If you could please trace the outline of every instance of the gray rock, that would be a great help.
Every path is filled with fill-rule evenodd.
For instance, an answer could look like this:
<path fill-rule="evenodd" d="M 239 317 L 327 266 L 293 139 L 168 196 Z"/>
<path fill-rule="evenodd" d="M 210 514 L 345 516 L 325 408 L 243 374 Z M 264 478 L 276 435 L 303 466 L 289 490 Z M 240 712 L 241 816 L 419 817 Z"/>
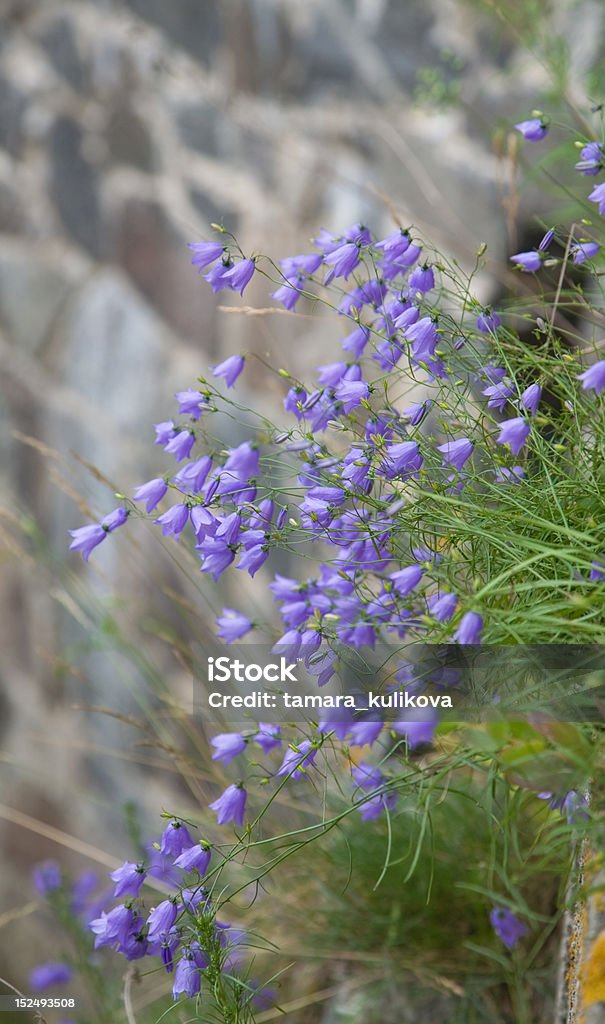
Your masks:
<path fill-rule="evenodd" d="M 27 98 L 6 76 L 0 76 L 0 147 L 6 150 L 13 156 L 18 157 L 21 151 L 23 138 L 23 118 L 27 104 Z"/>
<path fill-rule="evenodd" d="M 203 5 L 197 0 L 125 0 L 129 8 L 144 19 L 161 28 L 174 43 L 205 64 L 211 63 L 216 55 L 222 42 L 221 35 L 221 3 L 217 0 L 204 0 Z"/>
<path fill-rule="evenodd" d="M 40 42 L 55 69 L 72 87 L 76 92 L 81 92 L 89 86 L 89 79 L 80 41 L 78 37 L 77 28 L 73 18 L 69 14 L 64 13 L 49 24 L 41 36 Z"/>
<path fill-rule="evenodd" d="M 53 329 L 56 319 L 68 296 L 81 282 L 88 271 L 88 263 L 60 244 L 41 249 L 37 243 L 5 238 L 0 246 L 0 323 L 10 341 L 18 348 L 29 353 L 38 352 Z"/>
<path fill-rule="evenodd" d="M 106 126 L 105 135 L 110 157 L 114 162 L 133 166 L 144 171 L 152 171 L 156 162 L 154 156 L 154 144 L 151 130 L 145 119 L 132 106 L 126 105 L 111 112 Z"/>
<path fill-rule="evenodd" d="M 94 256 L 100 258 L 104 252 L 103 225 L 98 193 L 98 171 L 83 152 L 84 133 L 80 125 L 70 117 L 63 116 L 58 118 L 51 130 L 49 144 L 51 163 L 50 192 L 66 230 L 75 241 Z"/>

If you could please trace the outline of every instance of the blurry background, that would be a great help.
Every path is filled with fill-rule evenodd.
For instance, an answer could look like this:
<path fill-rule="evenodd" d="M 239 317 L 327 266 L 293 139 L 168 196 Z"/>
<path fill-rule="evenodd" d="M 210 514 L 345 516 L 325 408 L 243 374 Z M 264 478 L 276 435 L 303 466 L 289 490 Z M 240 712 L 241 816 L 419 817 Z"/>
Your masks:
<path fill-rule="evenodd" d="M 186 751 L 166 749 L 165 771 L 159 769 L 160 747 L 146 753 L 134 728 L 106 715 L 73 709 L 74 704 L 106 706 L 143 717 L 155 709 L 148 683 L 168 684 L 174 701 L 186 707 L 191 681 L 185 646 L 204 629 L 209 582 L 186 583 L 169 541 L 163 555 L 144 533 L 95 552 L 88 571 L 67 549 L 67 531 L 115 507 L 114 490 L 130 492 L 166 464 L 153 456 L 151 423 L 174 415 L 173 391 L 191 386 L 209 365 L 241 349 L 263 354 L 304 377 L 335 332 L 319 318 L 229 315 L 218 306 L 270 305 L 267 282 L 257 275 L 244 298 L 213 294 L 190 267 L 186 241 L 210 237 L 212 221 L 234 231 L 244 250 L 282 256 L 304 251 L 321 225 L 336 232 L 359 220 L 386 234 L 397 216 L 468 267 L 481 241 L 489 245 L 491 275 L 478 282 L 486 300 L 506 287 L 506 258 L 542 187 L 524 183 L 519 162 L 535 159 L 509 128 L 538 105 L 584 104 L 586 79 L 597 95 L 605 29 L 604 7 L 590 0 L 518 0 L 499 7 L 484 0 L 0 0 L 0 852 L 0 973 L 26 987 L 27 967 L 48 953 L 48 936 L 28 924 L 31 866 L 49 856 L 78 867 L 127 854 L 124 806 L 139 804 L 146 836 L 158 832 L 157 810 L 193 796 L 203 803 L 217 790 L 198 774 L 194 789 L 180 781 Z M 279 412 L 282 393 L 252 362 L 239 391 L 242 402 Z M 70 837 L 92 845 L 84 861 Z"/>

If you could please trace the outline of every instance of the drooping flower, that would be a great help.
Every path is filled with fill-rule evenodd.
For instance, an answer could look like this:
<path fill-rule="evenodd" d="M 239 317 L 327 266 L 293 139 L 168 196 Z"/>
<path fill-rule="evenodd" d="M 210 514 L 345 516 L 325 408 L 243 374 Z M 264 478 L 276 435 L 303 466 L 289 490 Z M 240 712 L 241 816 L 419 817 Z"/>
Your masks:
<path fill-rule="evenodd" d="M 605 580 L 605 555 L 599 559 L 593 560 L 589 577 L 590 581 L 595 582 Z"/>
<path fill-rule="evenodd" d="M 533 415 L 535 415 L 541 397 L 542 391 L 541 386 L 535 383 L 528 386 L 521 395 L 520 402 L 523 407 Z"/>
<path fill-rule="evenodd" d="M 425 293 L 431 290 L 435 284 L 434 273 L 432 268 L 426 264 L 422 266 L 417 267 L 410 273 L 408 280 L 408 285 L 411 293 Z"/>
<path fill-rule="evenodd" d="M 293 779 L 297 779 L 307 775 L 306 768 L 314 764 L 317 753 L 317 748 L 313 746 L 311 742 L 307 740 L 303 740 L 293 748 L 289 748 L 284 757 L 282 764 L 277 772 L 277 776 L 288 776 Z"/>
<path fill-rule="evenodd" d="M 162 941 L 163 937 L 170 933 L 177 917 L 178 911 L 175 899 L 167 899 L 159 904 L 151 910 L 147 921 L 148 931 L 147 937 L 149 942 L 154 943 Z"/>
<path fill-rule="evenodd" d="M 212 756 L 212 760 L 217 760 L 227 764 L 246 749 L 246 741 L 240 733 L 226 733 L 217 735 L 211 739 L 211 743 L 215 750 Z"/>
<path fill-rule="evenodd" d="M 276 748 L 281 746 L 280 725 L 269 723 L 259 723 L 258 731 L 254 738 L 254 740 L 261 748 L 265 754 Z"/>
<path fill-rule="evenodd" d="M 458 601 L 457 595 L 451 593 L 447 593 L 442 595 L 436 594 L 427 598 L 427 603 L 429 614 L 439 622 L 449 621 L 452 617 L 455 611 Z"/>
<path fill-rule="evenodd" d="M 605 388 L 605 359 L 595 363 L 580 375 L 578 375 L 578 379 L 582 381 L 583 390 L 593 389 L 599 395 Z"/>
<path fill-rule="evenodd" d="M 580 159 L 575 165 L 575 169 L 579 171 L 586 176 L 595 176 L 605 165 L 605 155 L 602 144 L 594 141 L 583 146 L 580 152 Z"/>
<path fill-rule="evenodd" d="M 175 456 L 177 462 L 189 457 L 195 441 L 195 434 L 188 430 L 182 430 L 175 434 L 164 447 L 164 451 Z"/>
<path fill-rule="evenodd" d="M 402 596 L 406 596 L 418 585 L 423 574 L 422 569 L 417 565 L 411 565 L 403 569 L 390 574 L 389 578 L 392 582 L 394 589 Z"/>
<path fill-rule="evenodd" d="M 477 327 L 481 332 L 486 333 L 496 331 L 501 324 L 501 319 L 495 312 L 486 309 L 477 317 Z"/>
<path fill-rule="evenodd" d="M 224 247 L 222 243 L 214 241 L 204 241 L 195 243 L 188 243 L 188 247 L 192 250 L 193 254 L 191 261 L 193 266 L 197 266 L 199 272 L 210 264 L 214 262 L 222 256 L 224 251 Z"/>
<path fill-rule="evenodd" d="M 253 259 L 244 259 L 238 263 L 233 267 L 224 275 L 224 279 L 228 286 L 242 295 L 245 289 L 255 272 L 255 264 Z"/>
<path fill-rule="evenodd" d="M 333 267 L 333 276 L 338 277 L 343 277 L 346 281 L 359 262 L 361 254 L 359 245 L 355 243 L 345 243 L 334 250 L 325 256 L 325 263 Z"/>
<path fill-rule="evenodd" d="M 548 123 L 541 117 L 533 117 L 533 118 L 517 123 L 514 126 L 523 136 L 527 140 L 533 142 L 541 141 L 548 134 Z"/>
<path fill-rule="evenodd" d="M 73 530 L 68 531 L 72 539 L 69 550 L 81 550 L 84 561 L 88 561 L 90 554 L 105 538 L 107 534 L 125 524 L 129 513 L 122 506 L 107 515 L 97 524 L 92 524 Z"/>
<path fill-rule="evenodd" d="M 162 526 L 162 534 L 165 536 L 173 535 L 177 541 L 188 520 L 189 514 L 189 507 L 185 504 L 177 504 L 159 517 L 153 523 Z"/>
<path fill-rule="evenodd" d="M 178 856 L 174 862 L 176 867 L 188 872 L 197 871 L 200 875 L 204 875 L 208 868 L 211 858 L 211 849 L 208 843 L 202 841 L 185 850 Z"/>
<path fill-rule="evenodd" d="M 495 471 L 495 479 L 497 483 L 520 483 L 525 476 L 525 470 L 520 466 L 513 466 L 512 468 L 500 467 Z"/>
<path fill-rule="evenodd" d="M 121 866 L 110 874 L 111 879 L 117 883 L 114 892 L 114 897 L 117 898 L 124 896 L 138 896 L 141 887 L 146 877 L 146 872 L 144 867 L 141 863 L 137 863 L 125 861 Z"/>
<path fill-rule="evenodd" d="M 245 360 L 243 356 L 238 356 L 234 355 L 229 357 L 212 369 L 213 376 L 218 377 L 224 377 L 228 388 L 233 387 L 243 369 L 245 364 Z"/>
<path fill-rule="evenodd" d="M 453 638 L 460 644 L 480 644 L 483 626 L 483 620 L 481 615 L 472 611 L 465 613 Z"/>
<path fill-rule="evenodd" d="M 410 718 L 406 720 L 401 720 L 390 723 L 391 729 L 397 734 L 405 737 L 408 747 L 412 750 L 416 747 L 431 744 L 433 741 L 434 732 L 437 724 L 437 718 L 434 710 L 419 712 L 415 718 Z"/>
<path fill-rule="evenodd" d="M 167 855 L 173 857 L 179 856 L 183 851 L 193 845 L 193 840 L 186 825 L 180 821 L 174 818 L 165 828 L 160 841 L 160 854 Z"/>
<path fill-rule="evenodd" d="M 183 391 L 177 392 L 175 396 L 179 405 L 179 413 L 182 415 L 190 415 L 192 419 L 197 420 L 203 411 L 207 401 L 200 391 L 192 389 L 188 389 Z"/>
<path fill-rule="evenodd" d="M 525 444 L 530 432 L 530 426 L 527 420 L 522 417 L 514 417 L 500 423 L 500 433 L 497 439 L 498 443 L 509 445 L 511 451 L 514 455 L 518 454 L 521 449 Z"/>
<path fill-rule="evenodd" d="M 149 514 L 155 509 L 165 495 L 168 489 L 168 485 L 164 479 L 160 478 L 156 478 L 136 488 L 133 493 L 134 500 L 141 502 L 146 501 L 146 510 Z"/>
<path fill-rule="evenodd" d="M 190 998 L 199 994 L 201 987 L 201 972 L 208 964 L 208 959 L 200 950 L 197 955 L 191 950 L 184 950 L 176 968 L 173 989 L 173 996 L 175 1000 L 182 994 Z"/>
<path fill-rule="evenodd" d="M 448 465 L 460 471 L 472 454 L 474 446 L 468 438 L 461 438 L 456 440 L 448 442 L 438 446 L 438 450 L 443 454 L 443 461 L 442 465 Z"/>
<path fill-rule="evenodd" d="M 504 908 L 493 908 L 490 914 L 490 922 L 497 936 L 509 950 L 514 948 L 518 941 L 529 932 L 526 925 L 518 919 L 514 913 L 508 909 Z"/>
<path fill-rule="evenodd" d="M 601 215 L 605 214 L 605 183 L 601 183 L 595 187 L 588 197 L 590 201 L 596 202 L 599 206 L 599 212 Z"/>
<path fill-rule="evenodd" d="M 219 628 L 217 632 L 217 636 L 229 644 L 242 637 L 252 629 L 252 624 L 248 618 L 236 610 L 227 608 L 223 608 L 222 613 L 217 619 L 217 624 Z"/>
<path fill-rule="evenodd" d="M 596 256 L 599 250 L 599 245 L 595 242 L 585 242 L 583 243 L 578 243 L 571 247 L 570 254 L 572 256 L 574 264 L 582 264 L 587 260 L 592 259 Z"/>
<path fill-rule="evenodd" d="M 91 553 L 107 536 L 107 532 L 98 524 L 92 524 L 69 531 L 72 539 L 69 550 L 81 550 L 84 561 L 88 561 Z"/>
<path fill-rule="evenodd" d="M 542 267 L 542 259 L 538 251 L 534 250 L 532 251 L 517 253 L 509 258 L 515 265 L 519 269 L 525 272 L 537 272 Z"/>
<path fill-rule="evenodd" d="M 335 389 L 335 397 L 343 403 L 344 412 L 347 413 L 358 407 L 361 403 L 362 399 L 366 399 L 369 394 L 369 388 L 368 384 L 362 381 L 346 380 L 342 380 Z"/>
<path fill-rule="evenodd" d="M 232 821 L 239 826 L 243 825 L 246 809 L 247 793 L 242 783 L 230 785 L 221 795 L 218 799 L 209 805 L 210 809 L 216 811 L 217 815 L 217 823 L 221 825 Z"/>

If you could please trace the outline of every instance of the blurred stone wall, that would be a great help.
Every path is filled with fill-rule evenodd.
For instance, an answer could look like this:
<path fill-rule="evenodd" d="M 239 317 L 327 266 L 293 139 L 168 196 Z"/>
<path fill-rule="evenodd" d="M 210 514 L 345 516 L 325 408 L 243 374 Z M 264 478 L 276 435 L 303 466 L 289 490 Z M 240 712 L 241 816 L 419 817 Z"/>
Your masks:
<path fill-rule="evenodd" d="M 360 220 L 385 233 L 392 225 L 392 209 L 465 264 L 483 240 L 496 255 L 504 254 L 508 166 L 489 145 L 493 127 L 524 115 L 546 82 L 539 65 L 463 0 L 8 0 L 0 0 L 0 704 L 2 802 L 82 837 L 85 833 L 119 856 L 121 843 L 104 834 L 120 800 L 141 794 L 139 769 L 106 762 L 78 739 L 70 701 L 79 696 L 79 672 L 85 701 L 130 709 L 134 699 L 98 654 L 78 658 L 78 645 L 111 590 L 141 585 L 140 616 L 156 598 L 148 582 L 134 556 L 102 550 L 90 572 L 66 552 L 66 530 L 112 508 L 111 485 L 129 491 L 159 468 L 151 444 L 150 423 L 172 416 L 172 393 L 191 384 L 213 362 L 241 348 L 271 356 L 302 376 L 333 336 L 320 319 L 228 316 L 218 305 L 243 305 L 238 297 L 214 296 L 190 268 L 186 241 L 209 236 L 211 221 L 235 231 L 243 248 L 278 257 L 308 248 L 308 238 L 322 225 L 335 230 Z M 44 856 L 57 856 L 57 846 L 0 820 L 5 892 L 27 894 L 22 872 Z M 427 66 L 442 68 L 445 82 L 460 88 L 457 104 L 433 111 L 412 102 L 419 74 Z M 587 2 L 573 5 L 591 30 L 577 35 L 577 61 L 591 62 L 602 41 L 602 6 Z M 244 401 L 279 408 L 281 393 L 252 361 L 242 384 Z M 256 275 L 244 302 L 266 307 L 270 285 Z M 573 43 L 576 16 L 564 7 L 559 19 Z M 106 721 L 93 736 L 101 744 L 120 738 Z M 165 561 L 163 578 L 179 588 L 178 574 Z M 145 788 L 148 803 L 163 804 L 158 790 Z M 75 461 L 72 450 L 106 478 Z M 162 671 L 162 653 L 149 647 Z"/>

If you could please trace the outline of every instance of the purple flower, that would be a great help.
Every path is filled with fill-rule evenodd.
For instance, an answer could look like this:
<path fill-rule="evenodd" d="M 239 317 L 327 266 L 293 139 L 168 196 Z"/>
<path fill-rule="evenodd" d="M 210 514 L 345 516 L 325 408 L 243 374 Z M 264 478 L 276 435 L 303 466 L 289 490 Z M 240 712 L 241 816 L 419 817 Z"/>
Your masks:
<path fill-rule="evenodd" d="M 202 457 L 182 467 L 176 475 L 172 478 L 172 482 L 177 485 L 180 490 L 186 493 L 191 493 L 195 494 L 200 492 L 212 466 L 212 459 L 208 456 L 202 456 Z"/>
<path fill-rule="evenodd" d="M 447 593 L 442 595 L 432 595 L 427 599 L 427 603 L 429 614 L 439 622 L 449 621 L 452 617 L 455 611 L 458 601 L 457 595 L 451 593 Z"/>
<path fill-rule="evenodd" d="M 307 391 L 302 387 L 297 385 L 290 388 L 284 400 L 284 409 L 294 414 L 298 420 L 302 419 L 304 416 L 303 406 L 307 400 Z"/>
<path fill-rule="evenodd" d="M 442 445 L 438 446 L 438 450 L 443 454 L 443 466 L 451 466 L 460 471 L 472 454 L 473 450 L 473 445 L 468 438 L 461 438 L 456 440 L 448 442 Z"/>
<path fill-rule="evenodd" d="M 477 328 L 484 333 L 489 333 L 490 331 L 494 331 L 501 325 L 501 318 L 495 313 L 486 309 L 481 313 L 477 319 Z"/>
<path fill-rule="evenodd" d="M 357 722 L 351 725 L 349 732 L 350 741 L 350 746 L 372 746 L 377 739 L 383 727 L 383 722 L 370 720 Z"/>
<path fill-rule="evenodd" d="M 156 433 L 155 444 L 163 446 L 167 444 L 170 439 L 174 436 L 176 429 L 173 421 L 164 421 L 154 425 L 155 433 Z"/>
<path fill-rule="evenodd" d="M 342 380 L 340 384 L 336 387 L 335 394 L 336 398 L 343 403 L 344 411 L 346 414 L 360 405 L 362 400 L 367 398 L 369 394 L 369 388 L 368 384 L 362 381 L 348 380 Z"/>
<path fill-rule="evenodd" d="M 497 936 L 509 950 L 513 948 L 521 938 L 528 933 L 528 929 L 526 925 L 518 919 L 512 911 L 502 908 L 493 908 L 490 914 L 490 922 Z"/>
<path fill-rule="evenodd" d="M 504 380 L 488 386 L 482 390 L 482 394 L 488 398 L 488 408 L 495 408 L 501 411 L 503 410 L 509 397 L 513 394 L 513 389 L 509 380 L 505 379 Z"/>
<path fill-rule="evenodd" d="M 216 293 L 224 288 L 232 287 L 231 282 L 226 278 L 235 265 L 226 252 L 223 257 L 220 263 L 215 264 L 208 273 L 204 275 L 204 280 L 210 284 L 214 293 Z"/>
<path fill-rule="evenodd" d="M 301 289 L 304 285 L 304 276 L 298 275 L 295 283 L 288 281 L 279 287 L 275 292 L 271 293 L 271 297 L 282 304 L 286 310 L 292 311 L 296 305 L 301 296 Z"/>
<path fill-rule="evenodd" d="M 154 524 L 161 525 L 163 536 L 173 535 L 177 541 L 187 522 L 189 515 L 189 509 L 187 505 L 183 504 L 177 504 L 162 515 L 158 519 L 154 520 Z"/>
<path fill-rule="evenodd" d="M 87 562 L 91 553 L 107 536 L 107 531 L 99 524 L 92 524 L 68 531 L 73 539 L 68 550 L 78 550 L 82 552 L 83 559 Z"/>
<path fill-rule="evenodd" d="M 161 478 L 156 478 L 134 489 L 134 499 L 139 502 L 146 501 L 146 510 L 149 514 L 155 509 L 167 492 L 168 486 L 166 482 Z"/>
<path fill-rule="evenodd" d="M 191 952 L 185 951 L 181 957 L 177 965 L 173 987 L 173 996 L 176 1001 L 181 993 L 190 998 L 200 993 L 201 985 L 201 969 L 196 960 Z"/>
<path fill-rule="evenodd" d="M 465 613 L 455 634 L 454 639 L 461 644 L 479 644 L 481 639 L 483 624 L 482 616 L 474 612 L 470 611 Z"/>
<path fill-rule="evenodd" d="M 605 557 L 593 561 L 590 573 L 590 581 L 595 582 L 605 580 Z"/>
<path fill-rule="evenodd" d="M 376 243 L 375 248 L 382 250 L 389 259 L 396 259 L 403 255 L 410 245 L 411 240 L 408 230 L 399 229 L 391 234 L 386 238 Z"/>
<path fill-rule="evenodd" d="M 37 892 L 42 896 L 46 896 L 50 893 L 61 888 L 62 884 L 61 870 L 59 865 L 56 861 L 48 860 L 37 865 L 32 872 L 32 879 Z"/>
<path fill-rule="evenodd" d="M 586 176 L 594 176 L 603 168 L 605 156 L 602 144 L 594 141 L 583 146 L 580 152 L 581 159 L 575 165 L 575 169 L 579 171 Z"/>
<path fill-rule="evenodd" d="M 244 259 L 228 271 L 224 276 L 224 280 L 231 289 L 239 291 L 242 296 L 244 291 L 251 279 L 255 271 L 255 262 L 251 259 Z"/>
<path fill-rule="evenodd" d="M 227 608 L 223 608 L 222 613 L 217 620 L 217 624 L 219 628 L 216 635 L 229 644 L 243 636 L 252 629 L 252 624 L 248 618 L 236 610 Z"/>
<path fill-rule="evenodd" d="M 189 457 L 192 448 L 195 442 L 195 436 L 190 430 L 182 430 L 173 436 L 163 448 L 166 452 L 175 456 L 177 462 Z"/>
<path fill-rule="evenodd" d="M 338 277 L 343 277 L 346 281 L 350 275 L 359 263 L 360 257 L 360 246 L 355 243 L 347 243 L 335 249 L 325 257 L 325 263 L 333 267 L 333 276 Z"/>
<path fill-rule="evenodd" d="M 536 272 L 541 269 L 542 261 L 539 251 L 533 251 L 518 253 L 510 257 L 510 261 L 514 262 L 517 268 L 525 272 Z"/>
<path fill-rule="evenodd" d="M 268 723 L 259 723 L 259 729 L 253 740 L 261 747 L 262 751 L 266 754 L 277 747 L 281 746 L 280 729 L 279 725 Z"/>
<path fill-rule="evenodd" d="M 211 850 L 208 843 L 202 841 L 183 851 L 175 861 L 175 866 L 187 872 L 197 871 L 200 875 L 204 875 L 208 868 L 211 858 Z"/>
<path fill-rule="evenodd" d="M 400 596 L 406 596 L 418 585 L 423 574 L 422 569 L 417 565 L 411 565 L 403 569 L 390 574 L 389 578 L 392 582 L 394 588 Z"/>
<path fill-rule="evenodd" d="M 247 793 L 242 783 L 239 783 L 228 787 L 215 802 L 209 805 L 210 809 L 216 811 L 217 815 L 217 823 L 221 825 L 232 821 L 239 826 L 243 825 L 246 809 Z"/>
<path fill-rule="evenodd" d="M 599 245 L 594 242 L 587 242 L 583 243 L 579 243 L 571 247 L 570 254 L 572 255 L 574 264 L 581 264 L 590 259 L 593 259 L 599 251 Z"/>
<path fill-rule="evenodd" d="M 244 367 L 245 361 L 244 357 L 235 355 L 228 358 L 213 368 L 213 376 L 218 377 L 224 377 L 228 388 L 233 387 Z"/>
<path fill-rule="evenodd" d="M 514 125 L 515 129 L 519 131 L 526 140 L 533 142 L 541 141 L 545 137 L 548 132 L 548 124 L 540 117 L 536 117 L 520 122 Z"/>
<path fill-rule="evenodd" d="M 535 383 L 528 386 L 523 392 L 520 398 L 520 402 L 523 407 L 533 415 L 535 415 L 542 393 L 542 387 Z"/>
<path fill-rule="evenodd" d="M 130 907 L 120 904 L 108 913 L 102 912 L 100 917 L 90 921 L 88 927 L 95 935 L 95 949 L 105 946 L 113 946 L 118 945 L 123 946 L 127 944 L 134 925 L 138 922 L 138 918 Z"/>
<path fill-rule="evenodd" d="M 391 723 L 392 730 L 397 734 L 405 737 L 408 746 L 411 750 L 418 746 L 432 744 L 434 732 L 437 722 L 435 711 L 430 712 L 423 712 L 416 718 L 398 721 Z"/>
<path fill-rule="evenodd" d="M 432 400 L 428 399 L 420 403 L 413 403 L 402 412 L 402 417 L 409 421 L 410 425 L 414 427 L 420 424 L 428 413 L 433 404 Z"/>
<path fill-rule="evenodd" d="M 605 214 L 605 183 L 602 183 L 595 187 L 589 196 L 589 200 L 599 204 L 599 212 L 601 215 Z"/>
<path fill-rule="evenodd" d="M 156 943 L 162 941 L 163 937 L 169 933 L 176 919 L 178 913 L 176 903 L 171 899 L 167 899 L 159 904 L 151 910 L 147 921 L 148 927 L 148 933 L 147 938 L 150 943 Z"/>
<path fill-rule="evenodd" d="M 160 845 L 160 852 L 161 854 L 173 857 L 179 856 L 184 850 L 190 848 L 193 844 L 193 840 L 185 824 L 177 820 L 172 820 L 166 827 L 162 835 Z"/>
<path fill-rule="evenodd" d="M 593 389 L 599 395 L 605 388 L 605 360 L 601 360 L 594 364 L 577 377 L 582 381 L 582 386 L 583 390 Z"/>
<path fill-rule="evenodd" d="M 525 470 L 520 466 L 514 466 L 510 469 L 505 467 L 499 467 L 495 473 L 495 479 L 497 483 L 520 483 L 525 475 Z"/>
<path fill-rule="evenodd" d="M 432 289 L 435 284 L 434 273 L 431 267 L 425 265 L 415 268 L 409 276 L 408 281 L 410 292 L 415 293 L 425 293 Z"/>
<path fill-rule="evenodd" d="M 503 444 L 508 444 L 511 450 L 514 455 L 518 454 L 521 449 L 525 444 L 530 432 L 530 426 L 526 419 L 522 417 L 514 417 L 500 423 L 500 433 L 496 442 Z"/>
<path fill-rule="evenodd" d="M 146 877 L 146 873 L 142 864 L 125 861 L 121 866 L 110 874 L 110 878 L 117 883 L 113 894 L 116 899 L 122 896 L 138 896 L 141 887 Z"/>
<path fill-rule="evenodd" d="M 44 990 L 54 985 L 64 984 L 72 979 L 73 973 L 72 969 L 68 965 L 56 962 L 52 962 L 38 966 L 31 971 L 29 977 L 29 982 L 31 989 L 37 992 Z"/>
<path fill-rule="evenodd" d="M 356 359 L 361 358 L 368 342 L 370 337 L 370 333 L 369 328 L 363 325 L 359 325 L 343 339 L 341 345 L 344 351 L 348 352 Z"/>
<path fill-rule="evenodd" d="M 314 764 L 317 753 L 317 748 L 313 747 L 312 743 L 308 740 L 304 740 L 287 751 L 284 757 L 282 764 L 277 772 L 277 776 L 288 776 L 293 779 L 297 779 L 307 775 L 306 767 Z"/>
<path fill-rule="evenodd" d="M 211 739 L 211 743 L 215 750 L 212 756 L 212 760 L 217 760 L 227 764 L 246 749 L 246 741 L 240 733 L 227 733 L 220 734 Z"/>
<path fill-rule="evenodd" d="M 192 419 L 197 420 L 204 409 L 206 402 L 205 397 L 198 391 L 189 388 L 188 390 L 177 392 L 175 396 L 179 404 L 179 413 L 182 415 L 190 415 Z"/>
<path fill-rule="evenodd" d="M 222 256 L 224 251 L 223 243 L 211 241 L 203 241 L 195 243 L 188 243 L 188 247 L 192 250 L 193 254 L 191 261 L 193 266 L 197 266 L 199 272 L 207 266 L 214 262 Z"/>
<path fill-rule="evenodd" d="M 404 478 L 420 470 L 423 460 L 419 452 L 417 443 L 412 440 L 399 443 L 387 445 L 384 450 L 385 463 L 383 472 L 390 479 L 399 476 Z"/>

